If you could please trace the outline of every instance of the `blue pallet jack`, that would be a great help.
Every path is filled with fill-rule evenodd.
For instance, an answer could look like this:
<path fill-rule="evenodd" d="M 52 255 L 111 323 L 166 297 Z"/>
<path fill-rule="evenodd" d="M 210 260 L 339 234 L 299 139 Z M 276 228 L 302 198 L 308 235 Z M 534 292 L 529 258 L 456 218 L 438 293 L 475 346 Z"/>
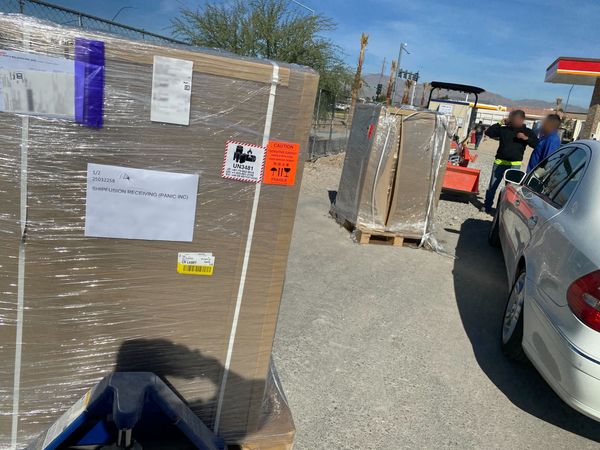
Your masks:
<path fill-rule="evenodd" d="M 52 450 L 56 449 L 105 450 L 127 449 L 131 450 L 176 448 L 181 449 L 222 450 L 226 448 L 224 440 L 215 435 L 157 375 L 149 372 L 117 372 L 105 377 L 69 409 L 47 430 L 26 447 L 29 450 Z"/>

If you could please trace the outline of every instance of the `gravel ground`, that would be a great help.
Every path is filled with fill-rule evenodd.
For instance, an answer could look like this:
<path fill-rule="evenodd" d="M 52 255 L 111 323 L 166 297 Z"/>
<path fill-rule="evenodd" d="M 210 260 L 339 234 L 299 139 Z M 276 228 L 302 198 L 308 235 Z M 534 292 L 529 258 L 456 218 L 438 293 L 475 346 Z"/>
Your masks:
<path fill-rule="evenodd" d="M 600 425 L 569 408 L 555 395 L 532 367 L 515 364 L 503 357 L 499 349 L 500 324 L 508 288 L 501 254 L 487 245 L 486 237 L 491 217 L 479 212 L 476 204 L 441 200 L 436 221 L 437 237 L 455 259 L 423 250 L 375 245 L 360 246 L 328 216 L 331 192 L 337 190 L 344 155 L 338 155 L 307 164 L 301 192 L 273 356 L 297 424 L 296 450 L 315 449 L 480 448 L 598 448 Z M 493 142 L 484 143 L 474 166 L 482 169 L 481 192 L 487 185 L 494 147 Z"/>

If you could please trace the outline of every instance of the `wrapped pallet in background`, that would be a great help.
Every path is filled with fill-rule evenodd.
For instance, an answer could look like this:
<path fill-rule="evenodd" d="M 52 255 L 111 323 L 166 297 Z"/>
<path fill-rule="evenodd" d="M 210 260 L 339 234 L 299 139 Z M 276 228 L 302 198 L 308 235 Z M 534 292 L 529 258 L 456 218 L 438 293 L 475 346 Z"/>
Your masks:
<path fill-rule="evenodd" d="M 0 447 L 15 445 L 21 447 L 47 427 L 105 375 L 113 371 L 151 371 L 161 376 L 208 426 L 229 443 L 245 444 L 253 448 L 289 448 L 294 435 L 293 423 L 280 389 L 273 389 L 270 358 L 318 79 L 308 68 L 242 58 L 212 51 L 164 47 L 57 26 L 25 17 L 0 15 L 0 304 Z"/>
<path fill-rule="evenodd" d="M 406 110 L 373 104 L 359 104 L 355 110 L 341 178 L 335 203 L 332 207 L 332 213 L 338 221 L 349 223 L 358 230 L 370 232 L 392 233 L 405 238 L 420 239 L 422 244 L 435 244 L 430 241 L 435 211 L 440 194 L 447 161 L 454 124 L 444 115 L 431 111 Z"/>

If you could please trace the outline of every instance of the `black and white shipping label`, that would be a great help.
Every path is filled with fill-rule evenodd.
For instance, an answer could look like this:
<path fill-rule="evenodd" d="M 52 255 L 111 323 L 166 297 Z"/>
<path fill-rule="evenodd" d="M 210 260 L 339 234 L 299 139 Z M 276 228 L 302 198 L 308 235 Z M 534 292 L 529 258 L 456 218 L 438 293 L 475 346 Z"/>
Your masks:
<path fill-rule="evenodd" d="M 234 141 L 227 141 L 222 170 L 222 177 L 239 181 L 256 183 L 261 182 L 264 168 L 266 148 L 260 146 Z"/>

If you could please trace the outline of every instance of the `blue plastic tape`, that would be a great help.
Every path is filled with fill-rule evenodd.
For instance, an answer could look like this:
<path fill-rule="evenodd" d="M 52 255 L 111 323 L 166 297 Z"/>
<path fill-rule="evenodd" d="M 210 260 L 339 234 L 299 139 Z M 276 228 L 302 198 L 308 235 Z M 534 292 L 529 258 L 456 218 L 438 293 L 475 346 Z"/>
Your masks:
<path fill-rule="evenodd" d="M 101 128 L 103 124 L 104 69 L 105 63 L 104 42 L 100 41 L 76 38 L 74 54 L 75 58 L 75 121 L 87 126 Z"/>

